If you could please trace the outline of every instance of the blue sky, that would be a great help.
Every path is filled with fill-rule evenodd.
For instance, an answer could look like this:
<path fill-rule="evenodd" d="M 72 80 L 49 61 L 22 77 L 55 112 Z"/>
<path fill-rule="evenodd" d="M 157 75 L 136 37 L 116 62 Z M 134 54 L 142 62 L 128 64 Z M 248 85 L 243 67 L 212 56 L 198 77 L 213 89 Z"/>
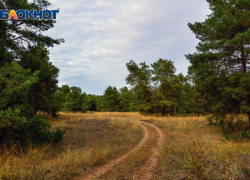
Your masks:
<path fill-rule="evenodd" d="M 50 58 L 53 64 L 57 66 L 60 70 L 59 77 L 59 85 L 79 86 L 85 92 L 89 94 L 96 94 L 101 95 L 108 86 L 116 86 L 118 89 L 127 85 L 125 79 L 128 74 L 126 67 L 126 63 L 132 60 L 138 63 L 146 61 L 149 65 L 160 58 L 171 59 L 174 63 L 178 73 L 186 74 L 189 63 L 185 58 L 185 54 L 193 53 L 198 42 L 193 34 L 187 25 L 189 22 L 204 21 L 206 17 L 210 12 L 206 0 L 102 0 L 49 0 L 52 5 L 49 9 L 56 9 L 60 8 L 60 12 L 57 16 L 57 22 L 54 28 L 45 33 L 54 38 L 64 38 L 66 42 L 61 45 L 50 49 Z"/>

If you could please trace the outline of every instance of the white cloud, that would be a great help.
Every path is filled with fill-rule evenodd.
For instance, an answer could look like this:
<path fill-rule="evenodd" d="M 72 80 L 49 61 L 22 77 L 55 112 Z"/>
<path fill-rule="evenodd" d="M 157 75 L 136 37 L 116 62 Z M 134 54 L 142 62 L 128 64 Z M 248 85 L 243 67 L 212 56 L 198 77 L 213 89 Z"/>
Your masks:
<path fill-rule="evenodd" d="M 187 25 L 188 22 L 203 21 L 209 13 L 208 5 L 205 0 L 193 0 L 189 1 L 179 0 L 93 0 L 64 0 L 63 2 L 58 0 L 49 0 L 52 4 L 51 9 L 61 8 L 55 27 L 47 33 L 54 38 L 63 38 L 67 41 L 63 44 L 50 49 L 52 62 L 61 69 L 59 77 L 60 85 L 67 84 L 81 87 L 83 91 L 89 93 L 102 94 L 108 85 L 120 87 L 125 86 L 125 79 L 128 74 L 125 64 L 132 59 L 138 63 L 144 61 L 149 64 L 155 61 L 159 58 L 169 59 L 173 60 L 178 71 L 186 74 L 189 64 L 184 55 L 188 53 L 194 52 L 197 41 Z"/>

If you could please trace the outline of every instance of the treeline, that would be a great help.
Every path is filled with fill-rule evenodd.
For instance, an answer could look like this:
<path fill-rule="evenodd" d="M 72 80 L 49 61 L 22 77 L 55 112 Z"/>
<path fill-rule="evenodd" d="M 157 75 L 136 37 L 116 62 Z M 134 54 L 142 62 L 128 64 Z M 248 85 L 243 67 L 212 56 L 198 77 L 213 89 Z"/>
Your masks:
<path fill-rule="evenodd" d="M 73 86 L 74 87 L 69 87 L 68 85 L 64 85 L 60 88 L 59 88 L 55 95 L 54 99 L 54 103 L 57 107 L 57 111 L 72 112 L 84 112 L 91 111 L 114 112 L 132 112 L 136 111 L 135 105 L 134 104 L 135 98 L 133 93 L 126 87 L 122 88 L 119 90 L 115 87 L 110 86 L 107 88 L 102 96 L 97 95 L 87 94 L 84 91 L 83 93 L 81 89 L 82 88 Z"/>
<path fill-rule="evenodd" d="M 75 112 L 79 111 L 83 112 L 90 111 L 126 112 L 133 112 L 138 111 L 147 115 L 163 115 L 161 116 L 169 115 L 192 114 L 198 115 L 208 113 L 209 111 L 209 105 L 197 88 L 192 83 L 192 79 L 188 76 L 184 76 L 181 74 L 176 74 L 176 68 L 171 60 L 160 59 L 149 66 L 144 62 L 138 65 L 133 61 L 127 62 L 127 68 L 130 73 L 126 79 L 127 84 L 131 85 L 131 89 L 124 87 L 118 90 L 116 87 L 108 87 L 102 96 L 87 94 L 78 87 L 70 87 L 67 85 L 61 86 L 55 95 L 55 103 L 58 107 L 58 110 Z"/>

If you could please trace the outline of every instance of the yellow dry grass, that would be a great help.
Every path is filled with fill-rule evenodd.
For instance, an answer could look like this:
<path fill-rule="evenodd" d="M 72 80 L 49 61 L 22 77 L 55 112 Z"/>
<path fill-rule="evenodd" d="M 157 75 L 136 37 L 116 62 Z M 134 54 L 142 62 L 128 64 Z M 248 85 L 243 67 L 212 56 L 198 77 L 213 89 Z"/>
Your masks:
<path fill-rule="evenodd" d="M 141 172 L 140 168 L 144 165 L 147 160 L 151 155 L 151 151 L 152 147 L 156 146 L 157 140 L 156 142 L 156 137 L 152 136 L 153 133 L 156 133 L 154 128 L 151 127 L 145 124 L 145 125 L 149 132 L 149 139 L 147 139 L 146 143 L 137 151 L 129 155 L 122 163 L 118 164 L 111 170 L 107 172 L 101 176 L 96 179 L 101 180 L 126 180 L 124 179 L 131 180 L 131 179 L 138 180 L 144 180 L 141 178 L 142 174 L 140 173 L 144 173 L 146 172 Z"/>
<path fill-rule="evenodd" d="M 165 143 L 161 149 L 161 153 L 160 164 L 156 174 L 156 179 L 210 179 L 249 179 L 250 173 L 250 164 L 249 160 L 250 156 L 250 142 L 245 140 L 237 141 L 239 142 L 229 141 L 225 141 L 225 139 L 222 135 L 221 130 L 217 127 L 207 125 L 206 117 L 168 117 L 164 118 L 152 118 L 148 120 L 165 130 Z"/>
<path fill-rule="evenodd" d="M 112 159 L 117 158 L 133 148 L 140 140 L 144 134 L 138 123 L 140 122 L 131 120 L 125 116 L 118 113 L 91 113 L 83 114 L 79 113 L 75 114 L 70 113 L 66 114 L 62 114 L 59 119 L 52 119 L 52 129 L 60 128 L 66 131 L 63 141 L 55 145 L 48 144 L 38 148 L 31 148 L 25 153 L 21 153 L 14 147 L 0 156 L 0 179 L 72 179 L 76 176 L 89 171 L 94 167 L 105 163 Z"/>
<path fill-rule="evenodd" d="M 208 126 L 205 117 L 147 117 L 143 116 L 138 113 L 96 113 L 83 114 L 79 113 L 62 113 L 59 119 L 52 119 L 53 129 L 60 128 L 67 131 L 63 141 L 55 145 L 45 145 L 39 148 L 31 148 L 25 153 L 16 153 L 15 148 L 0 156 L 0 179 L 72 179 L 81 173 L 85 174 L 91 171 L 95 167 L 120 156 L 133 149 L 143 136 L 143 132 L 139 125 L 139 120 L 143 120 L 152 123 L 161 128 L 165 138 L 164 144 L 160 149 L 160 156 L 159 163 L 156 170 L 154 179 L 162 180 L 173 179 L 249 179 L 250 175 L 250 142 L 241 140 L 236 142 L 230 141 L 225 141 L 220 129 L 214 126 Z M 135 167 L 139 167 L 145 162 L 148 155 L 147 149 L 145 147 L 127 158 L 122 164 L 117 166 L 110 172 L 99 178 L 101 179 L 138 179 Z"/>

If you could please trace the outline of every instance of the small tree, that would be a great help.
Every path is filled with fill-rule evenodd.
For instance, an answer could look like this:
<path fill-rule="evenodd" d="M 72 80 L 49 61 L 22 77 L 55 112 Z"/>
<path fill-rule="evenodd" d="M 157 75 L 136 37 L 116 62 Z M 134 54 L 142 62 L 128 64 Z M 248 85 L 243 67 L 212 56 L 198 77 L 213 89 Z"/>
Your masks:
<path fill-rule="evenodd" d="M 119 112 L 120 110 L 120 96 L 119 92 L 116 87 L 113 87 L 109 86 L 105 91 L 103 97 L 103 111 Z"/>
<path fill-rule="evenodd" d="M 73 87 L 70 88 L 70 92 L 68 94 L 67 92 L 66 101 L 65 107 L 67 109 L 65 110 L 72 111 L 75 113 L 77 111 L 81 111 L 82 107 L 82 94 L 81 96 L 82 91 L 81 88 L 73 86 Z"/>
<path fill-rule="evenodd" d="M 121 107 L 121 111 L 126 112 L 132 111 L 136 111 L 135 106 L 134 98 L 135 99 L 133 92 L 130 90 L 129 90 L 126 86 L 124 87 L 119 90 L 120 92 Z"/>

